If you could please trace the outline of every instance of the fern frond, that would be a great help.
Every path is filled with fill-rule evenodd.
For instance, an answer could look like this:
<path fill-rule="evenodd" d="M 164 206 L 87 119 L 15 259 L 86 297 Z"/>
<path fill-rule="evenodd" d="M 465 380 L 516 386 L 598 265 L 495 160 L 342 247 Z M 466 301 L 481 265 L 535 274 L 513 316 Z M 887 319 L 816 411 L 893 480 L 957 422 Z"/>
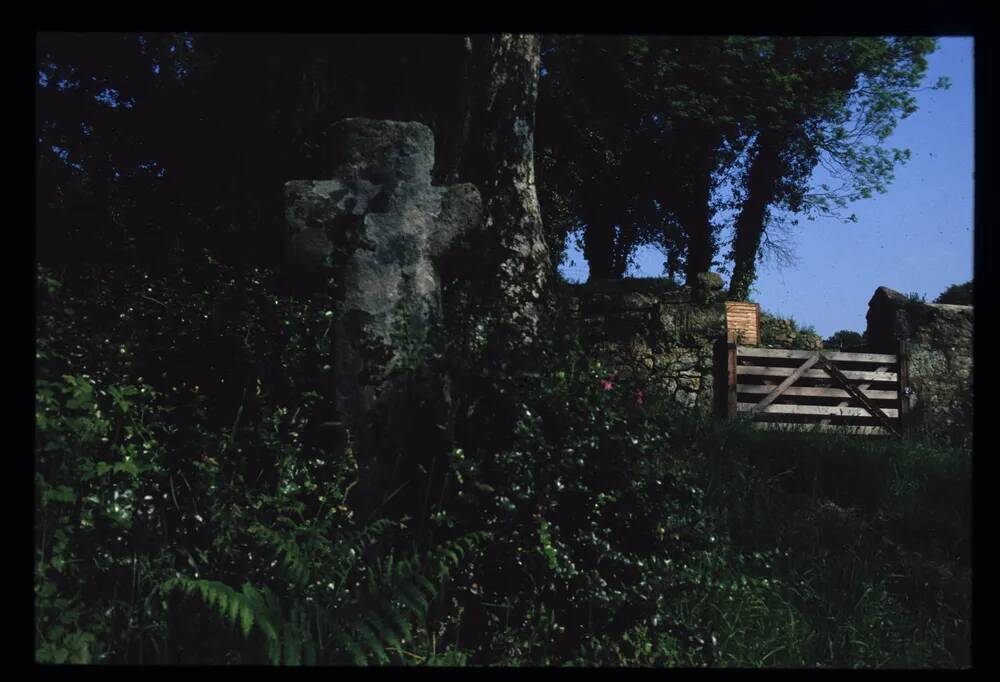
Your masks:
<path fill-rule="evenodd" d="M 267 656 L 272 665 L 279 665 L 281 660 L 281 651 L 279 643 L 279 639 L 276 637 L 273 639 L 268 639 L 266 644 L 267 648 Z"/>
<path fill-rule="evenodd" d="M 393 637 L 398 640 L 404 638 L 408 639 L 412 638 L 412 627 L 409 619 L 404 611 L 394 607 L 391 603 L 383 602 L 375 607 L 381 606 L 382 612 L 391 620 L 394 627 L 386 627 L 385 631 L 392 634 Z M 401 648 L 399 642 L 393 642 L 387 638 L 387 642 Z M 401 638 L 397 635 L 403 636 Z"/>
<path fill-rule="evenodd" d="M 221 582 L 198 579 L 192 579 L 181 576 L 164 582 L 162 586 L 166 591 L 178 589 L 189 595 L 197 592 L 207 606 L 216 609 L 223 619 L 239 628 L 246 638 L 256 623 L 268 641 L 276 639 L 277 633 L 261 593 L 248 584 L 244 584 L 242 593 Z"/>
<path fill-rule="evenodd" d="M 248 637 L 254 622 L 254 616 L 253 609 L 248 605 L 243 604 L 241 607 L 240 613 L 241 629 L 244 637 Z"/>
<path fill-rule="evenodd" d="M 250 609 L 247 599 L 240 599 L 241 595 L 234 592 L 233 597 L 229 599 L 229 605 L 228 618 L 231 623 L 236 623 L 241 617 L 241 611 L 245 608 Z"/>
<path fill-rule="evenodd" d="M 341 647 L 342 649 L 350 654 L 355 664 L 361 666 L 367 665 L 367 658 L 355 639 L 351 637 L 344 631 L 339 631 L 334 639 Z"/>
<path fill-rule="evenodd" d="M 361 642 L 364 647 L 374 654 L 381 663 L 389 663 L 389 658 L 382 645 L 380 634 L 373 629 L 367 623 L 361 622 L 354 627 L 359 636 Z"/>
<path fill-rule="evenodd" d="M 382 577 L 383 579 L 383 585 L 387 586 L 391 584 L 393 573 L 395 558 L 394 554 L 390 552 L 389 556 L 388 556 Z"/>
<path fill-rule="evenodd" d="M 304 643 L 304 661 L 305 665 L 312 666 L 316 665 L 317 661 L 317 653 L 315 645 L 311 640 L 307 639 Z"/>
<path fill-rule="evenodd" d="M 421 618 L 425 615 L 428 609 L 429 605 L 427 601 L 419 590 L 411 584 L 407 583 L 402 583 L 397 586 L 397 597 L 416 615 Z"/>
<path fill-rule="evenodd" d="M 414 580 L 418 587 L 422 588 L 426 593 L 429 599 L 432 600 L 438 596 L 439 591 L 425 576 L 418 574 L 414 576 Z"/>
<path fill-rule="evenodd" d="M 221 582 L 178 576 L 161 584 L 163 591 L 179 590 L 188 595 L 198 594 L 203 602 L 247 638 L 255 626 L 264 637 L 268 659 L 274 664 L 296 665 L 323 662 L 331 654 L 348 654 L 357 665 L 392 662 L 386 645 L 402 650 L 404 641 L 413 638 L 414 626 L 427 618 L 432 603 L 441 597 L 445 579 L 477 550 L 489 533 L 473 533 L 442 544 L 426 552 L 400 557 L 393 553 L 373 562 L 364 563 L 363 552 L 395 524 L 387 520 L 378 520 L 356 531 L 339 531 L 344 536 L 336 544 L 326 537 L 327 526 L 312 527 L 300 532 L 298 538 L 283 537 L 269 528 L 256 527 L 254 531 L 272 547 L 285 572 L 283 584 L 293 587 L 285 605 L 270 588 L 244 583 L 239 591 Z M 331 573 L 335 580 L 333 591 L 316 592 L 316 585 L 330 582 Z M 364 585 L 359 591 L 344 588 L 360 581 Z M 356 571 L 363 573 L 363 582 L 351 575 Z"/>
<path fill-rule="evenodd" d="M 399 649 L 401 646 L 400 638 L 392 625 L 386 620 L 381 612 L 374 606 L 361 616 L 377 634 L 381 640 Z M 405 619 L 400 619 L 405 623 Z"/>
<path fill-rule="evenodd" d="M 283 662 L 286 665 L 300 665 L 300 655 L 301 642 L 294 628 L 289 627 L 284 629 L 282 636 Z"/>

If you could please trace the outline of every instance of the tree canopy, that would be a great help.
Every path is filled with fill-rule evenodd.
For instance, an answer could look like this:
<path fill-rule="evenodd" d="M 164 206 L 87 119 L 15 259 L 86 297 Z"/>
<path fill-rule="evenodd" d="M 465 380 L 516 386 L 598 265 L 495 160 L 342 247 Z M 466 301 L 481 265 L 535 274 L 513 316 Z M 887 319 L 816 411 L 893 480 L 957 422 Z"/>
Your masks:
<path fill-rule="evenodd" d="M 966 283 L 951 285 L 934 300 L 934 303 L 944 304 L 973 305 L 974 301 L 973 281 L 971 280 Z"/>
<path fill-rule="evenodd" d="M 745 298 L 754 279 L 757 261 L 768 247 L 781 249 L 775 233 L 784 221 L 823 215 L 854 219 L 843 214 L 850 203 L 887 190 L 897 165 L 906 161 L 910 152 L 884 146 L 899 120 L 915 111 L 914 91 L 919 88 L 935 41 L 928 38 L 805 38 L 561 36 L 546 43 L 539 109 L 539 145 L 542 149 L 543 210 L 549 208 L 562 234 L 582 227 L 584 252 L 594 277 L 621 277 L 634 248 L 646 242 L 665 252 L 665 272 L 672 276 L 683 271 L 687 281 L 723 262 L 732 263 L 731 296 Z M 727 251 L 718 240 L 725 230 L 733 234 Z"/>

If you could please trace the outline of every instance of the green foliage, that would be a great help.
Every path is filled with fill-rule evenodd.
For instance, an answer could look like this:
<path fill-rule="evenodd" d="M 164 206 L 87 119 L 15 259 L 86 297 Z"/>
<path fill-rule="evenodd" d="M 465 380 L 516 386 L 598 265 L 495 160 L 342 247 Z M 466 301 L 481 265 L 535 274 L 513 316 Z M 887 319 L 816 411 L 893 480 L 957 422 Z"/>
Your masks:
<path fill-rule="evenodd" d="M 570 332 L 557 330 L 519 373 L 488 375 L 453 360 L 456 446 L 450 457 L 447 490 L 417 536 L 415 519 L 359 519 L 352 506 L 358 467 L 351 448 L 332 449 L 328 389 L 314 371 L 329 362 L 330 302 L 321 296 L 307 303 L 276 292 L 266 272 L 237 272 L 205 260 L 159 280 L 129 269 L 75 279 L 40 270 L 36 387 L 35 657 L 40 662 L 157 662 L 331 664 L 705 666 L 968 666 L 971 470 L 968 450 L 927 440 L 873 440 L 762 432 L 685 417 L 670 408 L 669 397 L 589 358 Z"/>
<path fill-rule="evenodd" d="M 767 347 L 813 350 L 821 347 L 823 342 L 812 326 L 802 326 L 792 318 L 785 318 L 762 310 L 760 317 L 760 334 L 761 344 Z"/>
<path fill-rule="evenodd" d="M 638 244 L 653 244 L 664 253 L 668 278 L 685 271 L 687 279 L 716 265 L 720 255 L 734 263 L 731 293 L 744 301 L 755 278 L 755 262 L 767 252 L 787 261 L 791 256 L 779 230 L 802 217 L 831 216 L 854 221 L 845 211 L 851 203 L 888 191 L 896 167 L 909 159 L 910 151 L 884 147 L 898 121 L 912 114 L 935 40 L 922 37 L 554 36 L 546 38 L 539 92 L 537 140 L 540 200 L 555 252 L 562 252 L 566 236 L 582 228 L 583 251 L 595 277 L 621 276 Z M 719 255 L 719 235 L 728 221 L 737 232 L 731 252 Z M 813 180 L 818 165 L 828 177 Z"/>
<path fill-rule="evenodd" d="M 746 140 L 739 135 L 738 122 L 745 106 L 734 84 L 735 75 L 756 49 L 754 40 L 732 38 L 617 36 L 550 36 L 546 38 L 538 110 L 538 153 L 540 201 L 556 253 L 562 253 L 566 235 L 582 227 L 582 246 L 594 277 L 622 276 L 636 247 L 643 242 L 657 245 L 665 254 L 665 269 L 670 277 L 680 274 L 683 265 L 706 268 L 711 264 L 719 225 L 712 222 L 712 213 L 721 206 L 715 193 L 723 184 L 726 168 L 738 156 Z"/>
<path fill-rule="evenodd" d="M 448 516 L 458 529 L 472 522 L 494 530 L 496 551 L 459 590 L 463 631 L 483 632 L 480 638 L 461 637 L 472 663 L 502 662 L 509 664 L 849 667 L 968 665 L 968 550 L 970 512 L 967 503 L 947 512 L 935 503 L 923 513 L 909 504 L 919 498 L 953 505 L 968 494 L 968 452 L 929 441 L 903 442 L 755 432 L 741 426 L 690 420 L 672 412 L 663 396 L 649 395 L 638 405 L 634 391 L 647 389 L 591 361 L 562 340 L 530 366 L 521 380 L 495 378 L 492 390 L 476 383 L 478 397 L 455 467 L 466 485 Z M 941 513 L 949 520 L 917 530 L 920 520 Z M 937 494 L 916 484 L 917 480 L 940 482 Z M 934 598 L 920 591 L 924 580 L 934 588 Z"/>
<path fill-rule="evenodd" d="M 846 330 L 840 330 L 822 342 L 824 348 L 839 350 L 856 350 L 862 348 L 864 344 L 864 338 L 862 334 L 854 331 Z"/>
<path fill-rule="evenodd" d="M 702 445 L 718 453 L 708 494 L 712 504 L 729 518 L 733 545 L 747 552 L 769 553 L 771 588 L 754 595 L 755 606 L 735 604 L 716 615 L 716 622 L 727 628 L 736 614 L 753 637 L 720 638 L 737 660 L 758 665 L 766 653 L 768 666 L 877 667 L 968 666 L 970 657 L 968 634 L 971 580 L 969 563 L 971 459 L 969 451 L 932 441 L 863 439 L 815 434 L 763 434 L 739 426 L 720 428 L 714 437 L 704 433 Z M 936 514 L 943 520 L 917 527 Z M 923 513 L 910 505 L 923 499 Z M 940 486 L 935 494 L 923 486 Z"/>
<path fill-rule="evenodd" d="M 299 665 L 352 662 L 357 665 L 400 663 L 403 644 L 427 619 L 431 603 L 440 597 L 444 580 L 461 564 L 461 556 L 473 553 L 488 535 L 474 532 L 425 553 L 398 560 L 390 553 L 386 558 L 365 562 L 360 558 L 392 525 L 384 519 L 335 539 L 314 533 L 305 547 L 263 527 L 255 530 L 268 538 L 273 545 L 292 589 L 283 599 L 274 590 L 245 583 L 239 591 L 221 582 L 180 576 L 168 580 L 162 586 L 165 591 L 180 590 L 188 594 L 197 593 L 208 607 L 213 608 L 246 638 L 255 624 L 263 637 L 268 659 L 272 664 Z M 397 652 L 392 658 L 387 651 Z"/>
<path fill-rule="evenodd" d="M 349 499 L 358 469 L 350 448 L 335 460 L 329 449 L 331 398 L 314 368 L 330 365 L 330 301 L 319 295 L 308 303 L 275 292 L 269 273 L 260 270 L 234 271 L 207 257 L 163 278 L 153 279 L 137 268 L 81 276 L 69 282 L 48 269 L 39 270 L 39 324 L 36 354 L 36 659 L 42 662 L 384 662 L 388 648 L 422 647 L 428 615 L 444 610 L 444 586 L 463 559 L 470 560 L 486 535 L 469 532 L 420 551 L 399 520 L 358 521 Z M 199 603 L 171 595 L 193 593 L 223 617 L 218 623 L 199 620 Z M 458 653 L 432 652 L 423 659 L 438 662 L 453 660 Z M 233 639 L 226 623 L 250 637 Z"/>
<path fill-rule="evenodd" d="M 967 305 L 974 305 L 973 282 L 971 279 L 970 281 L 962 284 L 951 285 L 934 300 L 934 303 L 944 304 Z"/>
<path fill-rule="evenodd" d="M 41 662 L 97 662 L 109 649 L 126 648 L 158 635 L 157 625 L 143 621 L 142 614 L 158 613 L 159 604 L 143 600 L 139 590 L 164 569 L 165 553 L 153 547 L 140 547 L 159 520 L 149 513 L 148 500 L 158 497 L 165 483 L 162 466 L 165 441 L 174 433 L 174 427 L 162 420 L 166 413 L 151 387 L 125 375 L 117 360 L 128 353 L 107 354 L 110 360 L 89 365 L 74 303 L 72 307 L 47 307 L 40 316 L 36 358 L 35 407 L 35 493 L 36 497 L 35 550 L 36 659 Z M 65 306 L 61 284 L 49 273 L 42 273 L 47 306 L 52 306 L 54 296 Z M 110 582 L 130 586 L 122 593 L 106 593 L 104 603 L 96 604 L 88 597 L 95 586 Z M 119 626 L 125 620 L 138 626 L 127 630 Z"/>
<path fill-rule="evenodd" d="M 615 638 L 635 620 L 646 621 L 650 608 L 634 608 L 639 603 L 655 604 L 660 591 L 665 603 L 671 592 L 658 569 L 663 558 L 657 546 L 668 536 L 673 548 L 668 556 L 685 557 L 689 546 L 707 542 L 703 523 L 697 519 L 697 488 L 687 483 L 687 475 L 653 456 L 667 445 L 667 428 L 635 401 L 635 384 L 615 378 L 613 390 L 604 390 L 607 371 L 575 355 L 541 357 L 539 370 L 519 379 L 499 377 L 475 408 L 455 458 L 455 474 L 465 483 L 447 517 L 460 530 L 470 523 L 490 530 L 495 537 L 489 560 L 480 565 L 458 592 L 464 615 L 462 631 L 485 632 L 470 645 L 473 663 L 501 660 L 519 664 L 544 664 L 562 661 L 594 638 Z"/>

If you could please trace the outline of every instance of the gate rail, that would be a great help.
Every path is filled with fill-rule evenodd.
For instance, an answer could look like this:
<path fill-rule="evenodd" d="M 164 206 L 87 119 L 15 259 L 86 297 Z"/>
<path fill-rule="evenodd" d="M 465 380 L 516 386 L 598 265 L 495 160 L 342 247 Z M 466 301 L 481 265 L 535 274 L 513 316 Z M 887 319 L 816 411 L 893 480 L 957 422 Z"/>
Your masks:
<path fill-rule="evenodd" d="M 726 411 L 729 418 L 750 417 L 755 429 L 779 429 L 836 431 L 862 435 L 901 435 L 909 404 L 904 388 L 908 382 L 908 346 L 902 341 L 898 354 L 854 353 L 825 350 L 815 351 L 761 348 L 737 344 L 731 332 L 727 340 L 727 364 L 728 386 Z"/>

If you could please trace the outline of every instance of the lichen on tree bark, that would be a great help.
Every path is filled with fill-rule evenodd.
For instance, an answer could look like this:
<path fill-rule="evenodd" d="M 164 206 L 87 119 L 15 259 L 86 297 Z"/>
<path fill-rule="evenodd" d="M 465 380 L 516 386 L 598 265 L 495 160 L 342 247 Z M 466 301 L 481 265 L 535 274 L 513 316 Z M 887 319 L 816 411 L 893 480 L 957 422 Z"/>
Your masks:
<path fill-rule="evenodd" d="M 472 100 L 474 109 L 468 149 L 460 178 L 479 187 L 484 202 L 484 226 L 475 248 L 485 266 L 479 289 L 488 310 L 477 323 L 491 338 L 490 347 L 501 352 L 529 346 L 537 339 L 551 268 L 535 186 L 533 135 L 539 71 L 541 39 L 536 35 L 505 35 L 479 37 L 473 41 L 478 97 Z"/>

